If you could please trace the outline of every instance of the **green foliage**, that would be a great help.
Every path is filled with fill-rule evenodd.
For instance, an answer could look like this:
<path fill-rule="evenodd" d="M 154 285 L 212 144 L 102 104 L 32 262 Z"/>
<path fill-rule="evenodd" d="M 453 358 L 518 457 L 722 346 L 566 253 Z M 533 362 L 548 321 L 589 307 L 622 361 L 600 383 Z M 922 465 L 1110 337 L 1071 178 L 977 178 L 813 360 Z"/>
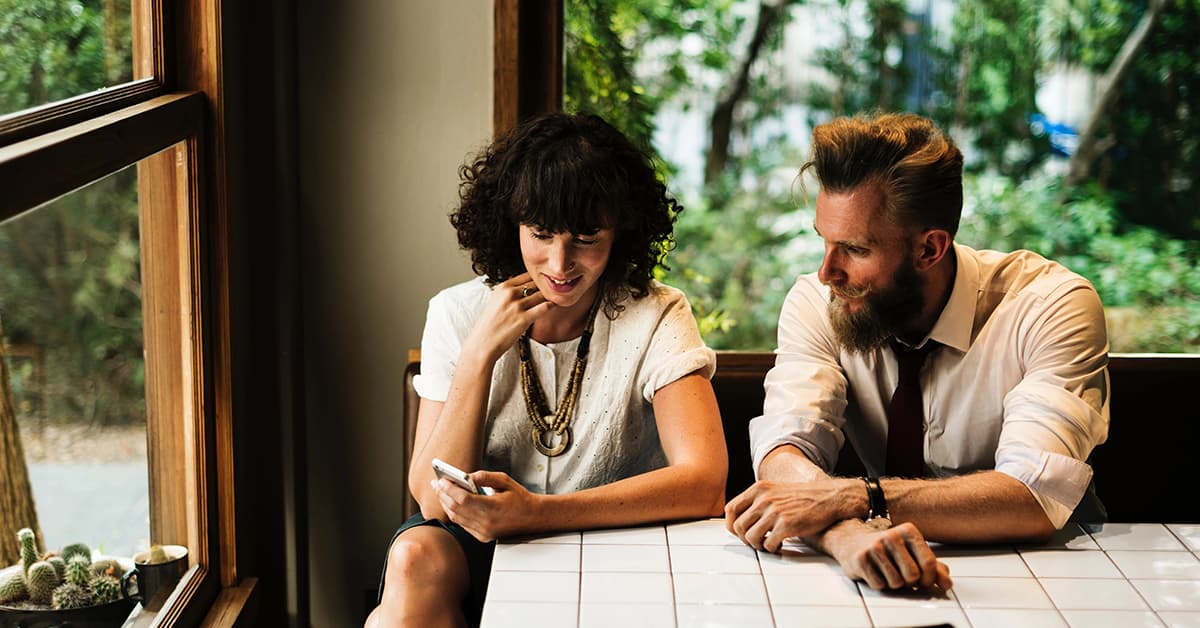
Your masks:
<path fill-rule="evenodd" d="M 1044 47 L 1047 26 L 1043 17 L 1044 3 L 1031 0 L 965 0 L 956 6 L 948 46 L 934 53 L 941 59 L 934 77 L 937 92 L 942 95 L 926 113 L 948 128 L 960 130 L 959 144 L 969 144 L 979 155 L 970 165 L 977 169 L 991 169 L 1012 177 L 1026 176 L 1049 155 L 1049 144 L 1046 138 L 1032 135 L 1029 117 L 1039 111 L 1036 101 L 1040 73 L 1049 67 L 1045 64 Z"/>
<path fill-rule="evenodd" d="M 651 150 L 653 104 L 649 100 L 642 85 L 635 81 L 631 68 L 635 58 L 635 49 L 627 46 L 626 41 L 636 33 L 630 32 L 632 2 L 606 2 L 599 0 L 576 0 L 565 16 L 564 44 L 568 52 L 564 80 L 564 108 L 568 111 L 580 111 L 599 115 L 624 132 L 644 149 Z"/>
<path fill-rule="evenodd" d="M 1136 223 L 1159 228 L 1179 238 L 1200 239 L 1200 76 L 1200 66 L 1195 59 L 1197 36 L 1200 32 L 1200 0 L 1173 0 L 1122 84 L 1116 105 L 1105 129 L 1114 146 L 1095 168 L 1096 181 L 1113 191 L 1122 214 Z"/>
<path fill-rule="evenodd" d="M 12 382 L 19 415 L 55 421 L 122 424 L 144 421 L 144 404 L 136 172 L 127 169 L 0 225 L 0 312 L 9 343 L 35 346 L 41 351 L 35 359 L 13 359 Z M 0 115 L 67 98 L 131 80 L 130 0 L 0 0 Z"/>
<path fill-rule="evenodd" d="M 0 114 L 60 100 L 130 80 L 131 74 L 130 0 L 0 0 Z"/>
<path fill-rule="evenodd" d="M 1063 203 L 1059 179 L 1041 174 L 1017 184 L 1006 178 L 994 176 L 968 177 L 964 184 L 968 203 L 957 240 L 967 244 L 1002 250 L 1027 248 L 1057 261 L 1090 280 L 1096 288 L 1109 313 L 1110 341 L 1113 351 L 1200 351 L 1200 243 L 1173 239 L 1159 231 L 1127 222 L 1119 215 L 1113 198 L 1095 186 L 1080 191 Z"/>
<path fill-rule="evenodd" d="M 14 391 L 28 395 L 21 407 L 51 421 L 73 421 L 104 425 L 144 422 L 144 379 L 136 179 L 136 170 L 126 169 L 53 202 L 0 225 L 0 280 L 0 311 L 9 342 L 41 347 L 41 364 L 28 370 L 14 370 Z"/>
<path fill-rule="evenodd" d="M 857 112 L 877 109 L 892 110 L 903 107 L 903 96 L 912 78 L 904 60 L 916 51 L 905 45 L 904 34 L 906 3 L 901 0 L 868 0 L 864 3 L 847 0 L 825 0 L 824 4 L 835 31 L 839 33 L 838 42 L 816 52 L 817 65 L 827 72 L 829 81 L 814 81 L 809 86 L 807 103 L 813 112 L 826 112 L 833 115 L 851 115 Z M 870 32 L 864 37 L 856 35 L 864 14 Z"/>
<path fill-rule="evenodd" d="M 811 224 L 811 210 L 799 211 L 787 185 L 766 198 L 757 190 L 736 190 L 720 210 L 698 203 L 693 204 L 681 217 L 676 229 L 678 245 L 671 262 L 672 269 L 664 280 L 689 294 L 707 344 L 718 349 L 765 350 L 774 349 L 778 317 L 784 299 L 797 275 L 816 268 L 821 256 L 811 237 L 805 237 Z"/>

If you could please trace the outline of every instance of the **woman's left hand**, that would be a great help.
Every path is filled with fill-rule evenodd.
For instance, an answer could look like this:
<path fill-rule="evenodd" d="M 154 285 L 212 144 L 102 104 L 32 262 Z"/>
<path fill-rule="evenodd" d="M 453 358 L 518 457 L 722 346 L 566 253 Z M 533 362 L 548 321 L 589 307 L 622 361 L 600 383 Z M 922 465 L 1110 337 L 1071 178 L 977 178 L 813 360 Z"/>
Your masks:
<path fill-rule="evenodd" d="M 496 492 L 492 495 L 474 494 L 446 480 L 436 480 L 435 485 L 441 506 L 449 519 L 465 529 L 480 541 L 488 542 L 511 535 L 528 528 L 523 523 L 533 517 L 533 512 L 537 505 L 538 496 L 531 493 L 504 472 L 476 471 L 469 475 L 477 486 L 490 487 Z"/>

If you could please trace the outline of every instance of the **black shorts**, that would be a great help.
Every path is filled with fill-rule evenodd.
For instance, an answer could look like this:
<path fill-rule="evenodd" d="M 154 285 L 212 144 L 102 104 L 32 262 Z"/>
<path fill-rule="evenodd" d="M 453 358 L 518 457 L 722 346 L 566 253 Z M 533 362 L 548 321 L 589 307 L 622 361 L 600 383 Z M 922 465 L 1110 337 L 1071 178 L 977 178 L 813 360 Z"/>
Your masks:
<path fill-rule="evenodd" d="M 405 521 L 392 537 L 387 546 L 389 551 L 392 544 L 399 535 L 409 529 L 420 526 L 434 526 L 442 528 L 451 534 L 463 550 L 467 560 L 469 572 L 469 586 L 467 594 L 462 603 L 462 608 L 468 625 L 475 626 L 479 625 L 489 579 L 495 544 L 494 542 L 481 542 L 460 526 L 451 522 L 445 522 L 437 519 L 427 520 L 418 512 Z M 381 602 L 386 574 L 387 556 L 385 551 L 385 559 L 377 596 L 377 603 Z"/>

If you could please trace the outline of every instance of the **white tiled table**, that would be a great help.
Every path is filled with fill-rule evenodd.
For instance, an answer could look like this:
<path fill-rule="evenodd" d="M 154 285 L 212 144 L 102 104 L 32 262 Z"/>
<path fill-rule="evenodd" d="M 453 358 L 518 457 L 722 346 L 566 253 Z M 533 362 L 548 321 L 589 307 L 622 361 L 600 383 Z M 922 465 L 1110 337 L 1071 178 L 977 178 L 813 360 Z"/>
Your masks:
<path fill-rule="evenodd" d="M 564 534 L 497 544 L 482 628 L 537 627 L 719 627 L 914 626 L 948 623 L 957 627 L 1156 626 L 1200 626 L 1200 525 L 1111 524 L 1086 530 L 1072 524 L 1048 544 L 1036 546 L 938 547 L 934 550 L 949 567 L 955 587 L 944 597 L 876 592 L 843 576 L 835 562 L 803 545 L 789 543 L 781 556 L 756 552 L 725 531 L 722 519 L 670 525 Z"/>

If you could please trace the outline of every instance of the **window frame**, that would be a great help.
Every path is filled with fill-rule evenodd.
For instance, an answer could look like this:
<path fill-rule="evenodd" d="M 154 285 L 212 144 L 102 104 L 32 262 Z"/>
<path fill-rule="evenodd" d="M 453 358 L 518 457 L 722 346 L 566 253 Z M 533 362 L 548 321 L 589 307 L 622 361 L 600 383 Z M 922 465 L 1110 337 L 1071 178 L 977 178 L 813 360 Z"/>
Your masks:
<path fill-rule="evenodd" d="M 493 135 L 497 137 L 527 118 L 537 114 L 562 110 L 563 94 L 563 26 L 564 0 L 494 0 L 493 83 Z"/>
<path fill-rule="evenodd" d="M 151 77 L 0 117 L 0 213 L 2 222 L 132 164 L 137 163 L 145 351 L 150 522 L 152 540 L 189 546 L 191 568 L 157 614 L 139 614 L 133 625 L 198 625 L 207 616 L 231 623 L 253 590 L 254 581 L 239 582 L 236 562 L 231 388 L 228 219 L 229 192 L 226 185 L 225 113 L 221 53 L 221 3 L 211 0 L 166 3 L 162 0 L 131 0 L 134 75 Z"/>

